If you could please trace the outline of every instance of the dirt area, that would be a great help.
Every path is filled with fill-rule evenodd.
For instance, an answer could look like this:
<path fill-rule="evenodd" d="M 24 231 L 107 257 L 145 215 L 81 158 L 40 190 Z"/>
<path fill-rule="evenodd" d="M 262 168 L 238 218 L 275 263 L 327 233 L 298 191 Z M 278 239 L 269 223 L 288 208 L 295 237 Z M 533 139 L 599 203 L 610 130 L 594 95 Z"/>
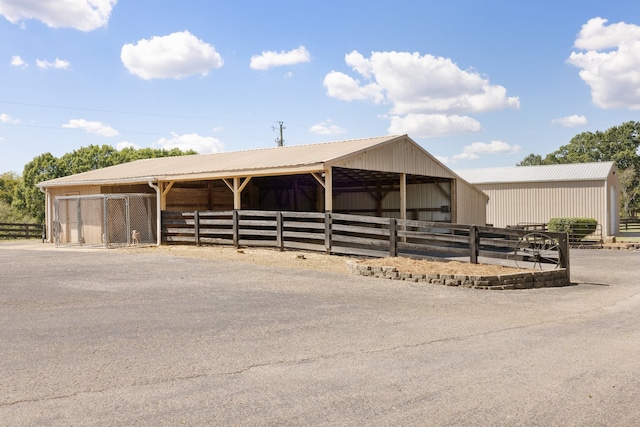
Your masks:
<path fill-rule="evenodd" d="M 332 255 L 303 251 L 287 251 L 281 252 L 273 249 L 259 248 L 246 248 L 238 249 L 227 246 L 208 246 L 167 245 L 158 247 L 127 247 L 116 250 L 125 251 L 131 251 L 160 252 L 177 256 L 205 259 L 219 259 L 254 263 L 264 265 L 292 268 L 308 269 L 341 273 L 347 273 L 347 261 L 357 262 L 372 266 L 385 266 L 396 267 L 400 272 L 416 274 L 430 274 L 434 273 L 447 274 L 476 275 L 499 275 L 531 270 L 504 267 L 499 265 L 481 264 L 472 264 L 456 261 L 437 261 L 419 260 L 403 257 L 373 259 Z"/>

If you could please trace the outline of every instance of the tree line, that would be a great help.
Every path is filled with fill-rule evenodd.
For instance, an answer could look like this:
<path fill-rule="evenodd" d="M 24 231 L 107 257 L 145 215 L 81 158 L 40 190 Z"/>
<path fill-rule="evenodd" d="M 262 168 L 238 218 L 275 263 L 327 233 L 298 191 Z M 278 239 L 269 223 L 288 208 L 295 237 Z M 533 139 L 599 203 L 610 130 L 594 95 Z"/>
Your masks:
<path fill-rule="evenodd" d="M 142 159 L 197 154 L 195 150 L 165 149 L 154 149 L 150 148 L 136 149 L 130 147 L 118 150 L 109 145 L 90 145 L 55 158 L 50 152 L 39 155 L 25 165 L 22 176 L 12 172 L 7 172 L 0 175 L 0 222 L 44 222 L 45 208 L 45 195 L 36 187 L 37 183 L 48 180 Z"/>
<path fill-rule="evenodd" d="M 621 213 L 623 217 L 635 218 L 640 210 L 640 122 L 630 121 L 617 126 L 613 126 L 605 131 L 583 132 L 573 137 L 567 145 L 562 146 L 557 150 L 543 157 L 538 154 L 530 154 L 521 161 L 517 166 L 578 163 L 613 161 L 618 169 L 618 176 L 621 186 Z"/>

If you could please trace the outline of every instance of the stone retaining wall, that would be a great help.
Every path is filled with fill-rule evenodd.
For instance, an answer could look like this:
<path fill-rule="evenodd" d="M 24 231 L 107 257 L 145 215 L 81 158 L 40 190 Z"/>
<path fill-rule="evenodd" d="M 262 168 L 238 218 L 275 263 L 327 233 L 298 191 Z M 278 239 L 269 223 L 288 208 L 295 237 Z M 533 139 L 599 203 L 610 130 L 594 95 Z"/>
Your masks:
<path fill-rule="evenodd" d="M 409 281 L 443 285 L 479 289 L 506 290 L 569 286 L 570 282 L 566 273 L 566 269 L 556 269 L 548 271 L 535 271 L 492 276 L 437 274 L 416 274 L 399 272 L 396 267 L 375 267 L 353 262 L 348 262 L 348 271 L 353 274 L 384 279 Z"/>

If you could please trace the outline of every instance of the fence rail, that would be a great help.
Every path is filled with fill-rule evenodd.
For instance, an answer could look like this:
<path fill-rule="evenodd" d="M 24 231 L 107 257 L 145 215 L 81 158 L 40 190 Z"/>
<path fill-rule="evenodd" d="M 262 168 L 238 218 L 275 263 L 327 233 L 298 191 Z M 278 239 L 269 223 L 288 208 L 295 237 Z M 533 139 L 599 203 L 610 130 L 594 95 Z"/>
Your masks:
<path fill-rule="evenodd" d="M 635 230 L 640 230 L 640 219 L 636 218 L 625 218 L 621 219 L 621 223 L 624 227 L 623 226 L 624 231 Z"/>
<path fill-rule="evenodd" d="M 495 228 L 494 227 L 410 220 L 332 213 L 311 213 L 272 211 L 235 210 L 216 212 L 162 212 L 162 239 L 163 243 L 202 244 L 227 244 L 237 246 L 266 246 L 281 249 L 298 249 L 338 254 L 373 257 L 402 256 L 425 258 L 448 256 L 467 257 L 471 263 L 478 263 L 478 257 L 501 259 L 511 259 L 522 237 L 532 232 L 528 230 Z M 548 233 L 544 233 L 558 242 L 560 267 L 569 269 L 569 241 L 566 233 Z"/>
<path fill-rule="evenodd" d="M 44 234 L 44 224 L 20 223 L 0 223 L 0 239 L 20 239 L 43 238 Z"/>

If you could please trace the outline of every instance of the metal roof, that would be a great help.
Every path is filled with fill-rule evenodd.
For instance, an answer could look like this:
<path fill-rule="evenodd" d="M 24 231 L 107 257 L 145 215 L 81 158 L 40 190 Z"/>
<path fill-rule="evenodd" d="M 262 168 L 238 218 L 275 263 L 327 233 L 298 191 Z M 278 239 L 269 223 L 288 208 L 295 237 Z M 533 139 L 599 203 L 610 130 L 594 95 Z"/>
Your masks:
<path fill-rule="evenodd" d="M 614 166 L 614 162 L 594 162 L 591 163 L 560 164 L 556 165 L 522 166 L 491 168 L 459 170 L 455 171 L 460 177 L 473 184 L 505 183 L 518 182 L 539 182 L 562 181 L 579 181 L 602 180 L 606 179 Z"/>
<path fill-rule="evenodd" d="M 147 159 L 130 162 L 42 182 L 36 185 L 41 188 L 71 185 L 125 183 L 143 183 L 160 180 L 183 180 L 219 176 L 241 176 L 246 173 L 251 175 L 268 174 L 276 171 L 288 173 L 323 170 L 324 164 L 364 151 L 373 147 L 391 142 L 406 135 L 389 136 L 312 144 L 209 154 Z"/>

